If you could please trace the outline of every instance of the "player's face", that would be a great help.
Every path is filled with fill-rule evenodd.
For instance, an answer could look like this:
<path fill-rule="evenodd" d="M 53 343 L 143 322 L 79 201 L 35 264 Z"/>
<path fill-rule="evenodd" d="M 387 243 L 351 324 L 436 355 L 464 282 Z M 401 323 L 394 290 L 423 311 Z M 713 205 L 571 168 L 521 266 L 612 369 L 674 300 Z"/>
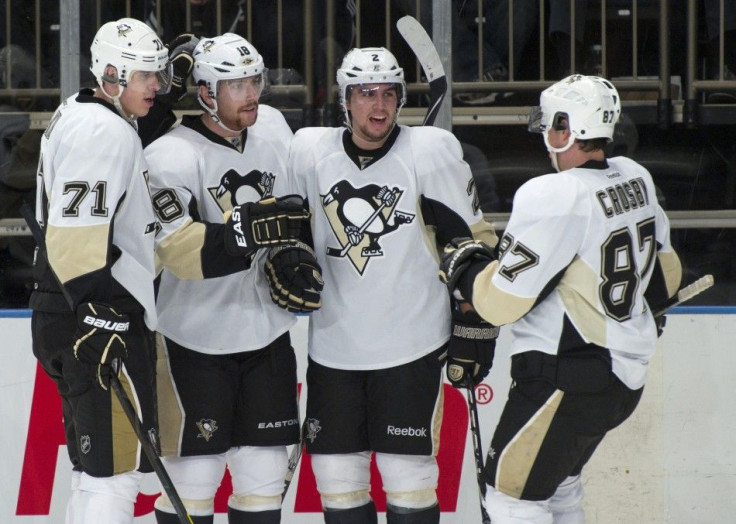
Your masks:
<path fill-rule="evenodd" d="M 161 89 L 162 85 L 156 72 L 138 71 L 133 71 L 120 98 L 120 102 L 126 114 L 141 117 L 145 116 L 153 106 L 157 91 Z"/>
<path fill-rule="evenodd" d="M 241 130 L 252 125 L 256 122 L 258 113 L 258 103 L 263 87 L 263 77 L 261 74 L 238 79 L 222 80 L 218 82 L 217 99 L 218 115 L 224 125 L 233 130 Z"/>
<path fill-rule="evenodd" d="M 364 149 L 376 149 L 384 144 L 393 127 L 399 102 L 397 84 L 359 84 L 352 88 L 345 107 L 351 112 L 352 130 L 352 137 L 355 144 Z"/>

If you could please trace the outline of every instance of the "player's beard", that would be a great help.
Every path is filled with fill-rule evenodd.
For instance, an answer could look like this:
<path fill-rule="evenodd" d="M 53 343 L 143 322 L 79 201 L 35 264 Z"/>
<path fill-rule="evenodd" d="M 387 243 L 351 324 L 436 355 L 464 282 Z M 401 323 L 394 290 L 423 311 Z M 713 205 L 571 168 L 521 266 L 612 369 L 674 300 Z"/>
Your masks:
<path fill-rule="evenodd" d="M 385 119 L 386 124 L 385 128 L 381 130 L 375 131 L 370 127 L 370 119 L 367 124 L 362 124 L 357 127 L 357 131 L 370 142 L 384 142 L 390 134 L 395 124 L 395 119 L 389 116 Z"/>
<path fill-rule="evenodd" d="M 259 103 L 257 102 L 245 104 L 239 107 L 235 118 L 226 118 L 219 114 L 222 123 L 230 129 L 235 130 L 242 130 L 255 124 L 258 116 L 258 111 Z M 249 108 L 252 111 L 245 113 Z"/>

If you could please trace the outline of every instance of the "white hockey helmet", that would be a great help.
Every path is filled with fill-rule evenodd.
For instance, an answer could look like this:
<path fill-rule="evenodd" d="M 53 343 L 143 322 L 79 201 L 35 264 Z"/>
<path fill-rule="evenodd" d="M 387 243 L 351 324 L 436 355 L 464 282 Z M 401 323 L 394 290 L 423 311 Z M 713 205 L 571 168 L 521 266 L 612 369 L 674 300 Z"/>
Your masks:
<path fill-rule="evenodd" d="M 156 72 L 161 88 L 158 93 L 163 94 L 169 91 L 171 80 L 171 65 L 168 59 L 168 51 L 160 39 L 150 27 L 141 21 L 129 17 L 103 24 L 96 34 L 91 45 L 91 62 L 90 69 L 101 86 L 103 81 L 115 83 L 115 79 L 105 75 L 105 68 L 109 65 L 115 66 L 118 73 L 117 83 L 124 88 L 130 79 L 132 73 L 136 71 Z"/>
<path fill-rule="evenodd" d="M 350 122 L 346 105 L 349 86 L 364 84 L 387 83 L 399 85 L 397 114 L 406 102 L 406 84 L 404 78 L 404 72 L 393 54 L 384 47 L 371 47 L 369 48 L 354 48 L 346 54 L 341 65 L 336 74 L 336 78 L 339 88 L 339 98 L 349 126 Z"/>
<path fill-rule="evenodd" d="M 611 82 L 601 77 L 574 74 L 543 90 L 540 99 L 540 105 L 531 109 L 529 120 L 529 131 L 540 132 L 546 136 L 548 130 L 556 126 L 561 118 L 566 119 L 573 138 L 580 140 L 588 140 L 598 138 L 606 138 L 608 142 L 612 141 L 615 125 L 621 114 L 621 104 L 619 94 Z"/>
<path fill-rule="evenodd" d="M 231 33 L 226 33 L 220 36 L 200 40 L 193 53 L 194 63 L 193 76 L 196 83 L 207 87 L 210 97 L 216 98 L 218 90 L 217 83 L 222 80 L 238 79 L 257 75 L 261 76 L 262 91 L 266 87 L 267 71 L 262 57 L 251 43 L 241 36 Z"/>

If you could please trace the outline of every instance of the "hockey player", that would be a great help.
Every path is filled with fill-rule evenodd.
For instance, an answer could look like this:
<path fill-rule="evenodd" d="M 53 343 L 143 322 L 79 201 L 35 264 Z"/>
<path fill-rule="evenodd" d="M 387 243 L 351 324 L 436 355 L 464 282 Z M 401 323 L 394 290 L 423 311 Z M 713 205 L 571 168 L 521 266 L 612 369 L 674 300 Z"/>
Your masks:
<path fill-rule="evenodd" d="M 467 301 L 483 318 L 495 325 L 510 324 L 512 338 L 511 389 L 488 453 L 485 474 L 489 487 L 485 503 L 493 523 L 583 523 L 581 471 L 605 435 L 631 415 L 642 396 L 648 363 L 654 353 L 659 328 L 651 310 L 676 293 L 681 277 L 681 264 L 670 243 L 669 220 L 658 203 L 651 174 L 640 165 L 625 157 L 605 158 L 604 147 L 610 141 L 621 110 L 619 95 L 609 80 L 573 74 L 542 92 L 540 105 L 530 113 L 530 130 L 541 132 L 556 173 L 538 177 L 524 184 L 515 195 L 512 214 L 497 251 L 469 239 L 460 239 L 447 246 L 441 275 L 456 299 Z"/>
<path fill-rule="evenodd" d="M 436 278 L 439 260 L 437 247 L 459 234 L 481 238 L 495 245 L 495 233 L 482 219 L 469 166 L 463 161 L 460 144 L 449 132 L 435 128 L 411 128 L 396 124 L 399 112 L 406 99 L 405 77 L 394 56 L 384 48 L 351 49 L 337 72 L 340 99 L 348 128 L 303 128 L 295 134 L 288 165 L 299 194 L 306 195 L 311 210 L 315 251 L 324 275 L 323 306 L 310 317 L 306 439 L 327 523 L 376 523 L 377 514 L 369 493 L 371 455 L 374 451 L 388 502 L 387 517 L 389 523 L 435 523 L 440 513 L 436 495 L 438 438 L 442 415 L 442 368 L 450 334 L 450 313 L 445 289 Z M 474 379 L 480 380 L 488 370 L 483 368 Z M 475 341 L 460 341 L 475 348 Z"/>
<path fill-rule="evenodd" d="M 240 36 L 230 33 L 200 40 L 194 51 L 193 77 L 198 87 L 198 99 L 204 110 L 201 115 L 185 116 L 181 124 L 146 148 L 153 203 L 162 228 L 156 238 L 157 252 L 163 267 L 157 298 L 159 321 L 158 399 L 163 462 L 194 523 L 213 523 L 214 497 L 228 465 L 234 488 L 227 505 L 230 524 L 267 524 L 280 522 L 282 492 L 288 464 L 286 446 L 299 441 L 296 361 L 289 334 L 296 316 L 274 303 L 266 272 L 274 285 L 274 300 L 291 310 L 308 312 L 319 307 L 320 270 L 309 245 L 301 241 L 281 246 L 276 231 L 288 231 L 295 241 L 304 225 L 308 232 L 308 215 L 300 198 L 274 199 L 287 193 L 287 159 L 292 133 L 280 112 L 259 102 L 267 76 L 262 58 L 254 46 Z M 258 201 L 277 215 L 252 226 L 238 224 L 237 218 Z M 171 502 L 164 494 L 155 501 L 156 520 L 161 524 L 178 522 Z M 221 240 L 231 229 L 242 230 L 243 242 L 230 244 L 224 252 Z M 255 250 L 260 245 L 275 246 L 270 249 Z"/>
<path fill-rule="evenodd" d="M 133 508 L 143 473 L 152 471 L 116 398 L 109 392 L 110 365 L 113 359 L 125 359 L 119 378 L 141 415 L 145 431 L 156 431 L 154 408 L 154 355 L 152 332 L 156 319 L 153 288 L 155 219 L 146 182 L 146 169 L 134 123 L 148 112 L 157 93 L 166 91 L 170 77 L 167 50 L 152 30 L 138 20 L 125 18 L 102 25 L 91 44 L 91 68 L 99 87 L 83 90 L 64 101 L 54 114 L 42 140 L 36 215 L 46 238 L 35 267 L 36 286 L 31 298 L 33 351 L 48 375 L 55 381 L 61 396 L 67 446 L 73 466 L 72 494 L 67 506 L 67 523 L 133 522 Z"/>

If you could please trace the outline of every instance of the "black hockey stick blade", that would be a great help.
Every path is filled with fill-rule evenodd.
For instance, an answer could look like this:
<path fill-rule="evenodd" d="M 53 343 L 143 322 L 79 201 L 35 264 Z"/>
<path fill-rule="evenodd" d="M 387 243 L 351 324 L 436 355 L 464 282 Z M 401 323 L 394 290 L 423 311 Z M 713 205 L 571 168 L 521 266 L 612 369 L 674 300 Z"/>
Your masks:
<path fill-rule="evenodd" d="M 685 302 L 688 301 L 714 285 L 714 278 L 712 274 L 707 274 L 680 290 L 653 313 L 655 318 L 664 315 L 668 310 Z"/>
<path fill-rule="evenodd" d="M 429 84 L 430 92 L 430 104 L 422 124 L 424 126 L 432 126 L 438 114 L 445 97 L 447 88 L 447 80 L 445 75 L 434 80 Z"/>
<path fill-rule="evenodd" d="M 471 433 L 472 435 L 474 456 L 476 468 L 476 475 L 479 492 L 481 517 L 483 524 L 491 524 L 491 520 L 487 511 L 485 498 L 486 494 L 486 485 L 483 473 L 484 464 L 483 463 L 483 451 L 479 423 L 479 419 L 474 386 L 469 378 L 465 385 L 467 393 L 467 400 L 469 408 Z"/>
<path fill-rule="evenodd" d="M 159 457 L 156 449 L 150 439 L 146 434 L 131 402 L 120 383 L 117 375 L 120 363 L 115 359 L 111 366 L 110 383 L 141 445 L 143 451 L 149 460 L 166 494 L 172 503 L 182 524 L 193 524 L 176 490 Z M 45 239 L 35 215 L 28 204 L 24 203 L 19 210 L 29 227 L 38 247 L 38 252 L 46 256 Z M 49 264 L 49 269 L 54 277 L 72 311 L 74 308 L 73 299 Z"/>
<path fill-rule="evenodd" d="M 445 96 L 447 88 L 447 81 L 440 57 L 431 39 L 424 28 L 414 17 L 408 15 L 399 19 L 396 24 L 398 30 L 417 58 L 429 83 L 430 91 L 430 97 L 429 106 L 422 125 L 432 125 L 438 113 Z"/>

